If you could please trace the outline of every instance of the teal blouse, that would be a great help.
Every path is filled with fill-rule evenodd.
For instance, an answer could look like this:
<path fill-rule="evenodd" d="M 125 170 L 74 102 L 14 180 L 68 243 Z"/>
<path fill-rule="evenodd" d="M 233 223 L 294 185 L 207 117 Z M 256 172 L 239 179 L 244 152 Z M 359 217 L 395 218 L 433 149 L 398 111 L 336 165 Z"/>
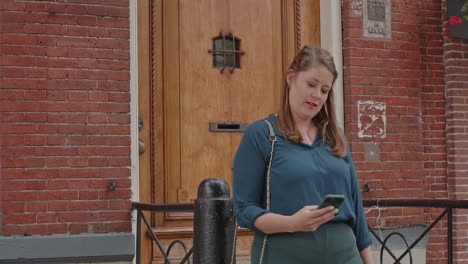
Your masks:
<path fill-rule="evenodd" d="M 327 194 L 341 194 L 345 196 L 345 200 L 339 208 L 339 213 L 331 222 L 346 222 L 351 226 L 356 237 L 356 243 L 359 251 L 369 246 L 372 242 L 367 226 L 355 169 L 349 151 L 345 158 L 333 156 L 328 150 L 328 142 L 322 142 L 321 132 L 317 133 L 315 141 L 312 145 L 288 142 L 280 133 L 276 125 L 276 116 L 269 116 L 268 119 L 273 125 L 277 139 L 274 150 L 271 172 L 271 212 L 283 215 L 292 215 L 307 205 L 318 205 Z M 234 158 L 233 179 L 234 213 L 240 226 L 250 229 L 257 233 L 264 234 L 253 225 L 257 217 L 270 212 L 266 210 L 265 177 L 271 149 L 267 124 L 262 120 L 258 120 L 247 127 Z"/>

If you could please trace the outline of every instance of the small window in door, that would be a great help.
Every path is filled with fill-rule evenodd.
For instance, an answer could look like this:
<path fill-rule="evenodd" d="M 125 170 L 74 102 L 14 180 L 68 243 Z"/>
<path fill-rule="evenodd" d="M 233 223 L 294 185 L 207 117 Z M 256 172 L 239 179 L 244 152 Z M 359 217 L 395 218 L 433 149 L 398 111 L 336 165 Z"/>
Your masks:
<path fill-rule="evenodd" d="M 222 72 L 227 68 L 232 73 L 236 68 L 240 70 L 240 56 L 245 54 L 240 50 L 241 40 L 230 33 L 227 35 L 221 32 L 219 36 L 213 38 L 213 49 L 207 51 L 213 55 L 213 67 L 218 69 Z"/>

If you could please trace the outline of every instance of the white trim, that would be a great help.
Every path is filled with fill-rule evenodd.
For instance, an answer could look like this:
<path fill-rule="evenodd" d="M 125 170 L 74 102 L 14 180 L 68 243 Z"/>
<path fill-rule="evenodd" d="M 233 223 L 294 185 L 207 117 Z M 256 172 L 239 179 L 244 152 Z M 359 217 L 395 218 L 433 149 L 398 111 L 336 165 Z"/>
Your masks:
<path fill-rule="evenodd" d="M 342 0 L 320 0 L 320 22 L 321 44 L 322 47 L 328 50 L 332 53 L 338 73 L 338 77 L 334 85 L 335 99 L 335 103 L 337 118 L 337 122 L 339 127 L 344 130 L 344 116 L 343 93 L 343 57 L 342 52 L 343 48 L 342 43 L 342 35 L 341 6 Z"/>
<path fill-rule="evenodd" d="M 137 0 L 129 0 L 130 22 L 130 103 L 131 127 L 130 131 L 131 141 L 131 193 L 132 191 L 131 201 L 139 201 L 140 194 L 139 193 L 139 168 L 138 135 L 138 61 L 137 38 Z M 136 236 L 136 212 L 132 212 L 132 233 Z"/>

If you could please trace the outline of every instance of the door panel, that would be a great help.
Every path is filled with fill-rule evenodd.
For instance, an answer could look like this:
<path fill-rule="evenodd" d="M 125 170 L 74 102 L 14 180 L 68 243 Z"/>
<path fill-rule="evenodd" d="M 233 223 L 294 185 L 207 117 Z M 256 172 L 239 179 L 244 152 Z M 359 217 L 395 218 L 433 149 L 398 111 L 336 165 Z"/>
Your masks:
<path fill-rule="evenodd" d="M 180 175 L 177 171 L 169 173 L 169 188 L 168 193 L 178 193 L 178 199 L 169 199 L 169 202 L 186 203 L 191 202 L 195 199 L 198 185 L 204 178 L 211 177 L 227 178 L 229 174 L 224 161 L 230 158 L 229 152 L 226 152 L 226 144 L 230 142 L 230 135 L 223 133 L 208 133 L 209 121 L 221 121 L 230 119 L 230 74 L 221 74 L 219 70 L 212 67 L 212 56 L 208 53 L 208 49 L 212 48 L 212 39 L 221 32 L 225 31 L 229 28 L 227 15 L 228 7 L 224 1 L 212 0 L 197 1 L 183 0 L 180 4 L 179 49 L 180 77 L 180 98 L 173 99 L 179 99 L 180 121 L 180 131 L 169 131 L 168 134 L 180 134 Z"/>
<path fill-rule="evenodd" d="M 243 42 L 242 48 L 247 53 L 242 58 L 242 66 L 241 70 L 234 73 L 231 80 L 232 120 L 240 120 L 250 123 L 265 116 L 274 112 L 277 106 L 276 101 L 280 85 L 282 68 L 281 61 L 281 30 L 277 30 L 281 28 L 281 1 L 259 1 L 239 0 L 230 2 L 230 25 L 234 32 L 238 32 L 238 36 Z M 242 133 L 233 134 L 231 161 L 242 136 Z"/>
<path fill-rule="evenodd" d="M 177 76 L 168 74 L 169 78 L 179 78 L 167 81 L 178 85 L 178 89 L 172 85 L 167 87 L 167 122 L 179 121 L 178 126 L 168 126 L 168 152 L 171 157 L 180 155 L 179 162 L 176 156 L 171 160 L 168 173 L 167 197 L 169 203 L 186 203 L 195 200 L 198 185 L 204 179 L 213 177 L 225 179 L 230 184 L 232 180 L 231 173 L 233 155 L 240 139 L 241 133 L 208 132 L 209 122 L 251 122 L 274 111 L 275 87 L 281 68 L 281 61 L 273 54 L 280 54 L 279 47 L 275 42 L 281 39 L 281 31 L 273 30 L 274 22 L 280 21 L 280 1 L 227 1 L 205 0 L 201 1 L 181 0 L 178 7 L 178 25 L 168 24 L 168 30 L 178 32 L 178 46 L 168 42 L 168 49 L 178 49 L 179 68 Z M 221 32 L 227 35 L 231 33 L 240 40 L 240 49 L 246 53 L 240 59 L 240 68 L 231 72 L 227 69 L 222 72 L 213 66 L 213 56 L 207 52 L 212 46 L 212 39 Z M 173 63 L 169 60 L 165 64 Z"/>

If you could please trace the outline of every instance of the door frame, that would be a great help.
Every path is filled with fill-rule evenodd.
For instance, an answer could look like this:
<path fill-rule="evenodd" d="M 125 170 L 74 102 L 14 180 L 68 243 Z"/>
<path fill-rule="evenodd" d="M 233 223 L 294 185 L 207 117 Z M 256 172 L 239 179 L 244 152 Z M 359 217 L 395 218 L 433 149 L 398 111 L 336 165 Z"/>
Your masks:
<path fill-rule="evenodd" d="M 163 53 L 166 40 L 173 38 L 177 32 L 163 32 L 163 19 L 170 19 L 177 23 L 177 17 L 164 12 L 163 0 L 144 0 L 139 2 L 140 6 L 138 10 L 138 41 L 139 87 L 139 114 L 151 124 L 146 125 L 140 133 L 140 140 L 151 143 L 146 146 L 147 151 L 140 156 L 140 162 L 152 162 L 153 166 L 149 168 L 140 168 L 140 200 L 148 202 L 165 201 L 165 179 L 159 175 L 164 175 L 167 155 L 165 144 L 164 114 L 165 106 L 168 102 L 164 102 L 164 82 L 167 72 L 163 67 L 164 57 L 172 55 Z M 301 6 L 301 0 L 276 0 L 281 2 L 282 12 L 281 17 L 283 54 L 282 52 L 283 72 L 288 66 L 289 62 L 306 41 L 320 44 L 320 39 L 307 39 L 311 34 L 305 34 L 308 22 L 305 15 L 301 15 L 305 9 L 315 12 L 318 17 L 320 8 L 308 6 Z M 319 5 L 321 1 L 311 1 Z M 152 21 L 150 17 L 159 18 Z M 319 31 L 320 27 L 312 29 Z M 146 29 L 145 25 L 152 25 Z"/>

